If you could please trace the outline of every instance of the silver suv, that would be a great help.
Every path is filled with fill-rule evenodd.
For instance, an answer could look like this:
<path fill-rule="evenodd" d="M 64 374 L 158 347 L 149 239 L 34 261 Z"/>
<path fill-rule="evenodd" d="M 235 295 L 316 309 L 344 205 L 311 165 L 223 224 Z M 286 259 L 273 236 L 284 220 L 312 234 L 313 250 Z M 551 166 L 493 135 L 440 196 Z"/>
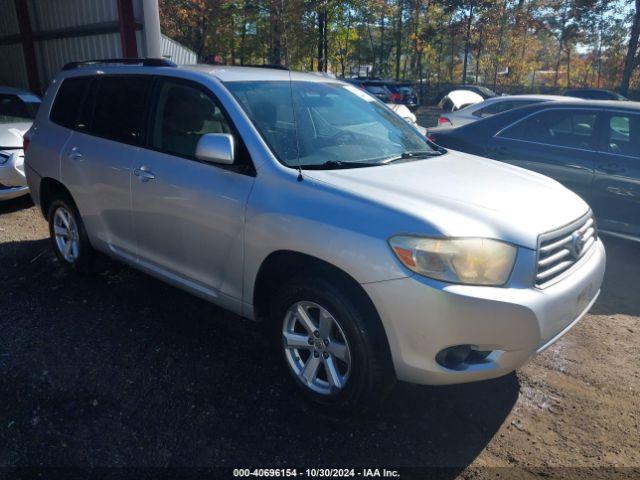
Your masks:
<path fill-rule="evenodd" d="M 67 67 L 50 86 L 29 135 L 26 168 L 31 194 L 49 222 L 52 244 L 61 263 L 78 270 L 90 270 L 97 250 L 248 318 L 265 322 L 296 385 L 315 401 L 328 407 L 351 410 L 380 402 L 396 379 L 423 384 L 448 384 L 486 379 L 510 373 L 567 332 L 591 307 L 599 293 L 605 267 L 605 252 L 588 204 L 555 181 L 527 170 L 437 147 L 371 95 L 354 86 L 324 77 L 275 69 L 216 66 L 177 67 L 156 60 L 134 64 L 78 64 Z"/>

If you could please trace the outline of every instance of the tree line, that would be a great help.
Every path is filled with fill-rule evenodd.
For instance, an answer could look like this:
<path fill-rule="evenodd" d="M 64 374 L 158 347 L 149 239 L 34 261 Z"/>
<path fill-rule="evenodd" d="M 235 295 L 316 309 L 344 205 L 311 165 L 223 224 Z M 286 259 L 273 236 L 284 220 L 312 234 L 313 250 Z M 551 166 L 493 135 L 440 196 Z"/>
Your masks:
<path fill-rule="evenodd" d="M 557 89 L 571 87 L 598 87 L 615 89 L 624 94 L 630 89 L 640 89 L 640 75 L 638 71 L 638 38 L 640 34 L 640 0 L 279 0 L 160 0 L 162 28 L 166 34 L 194 50 L 202 61 L 237 65 L 280 64 L 299 70 L 329 72 L 339 76 L 373 76 L 428 84 L 461 83 L 482 83 L 502 92 L 525 87 L 531 89 Z"/>

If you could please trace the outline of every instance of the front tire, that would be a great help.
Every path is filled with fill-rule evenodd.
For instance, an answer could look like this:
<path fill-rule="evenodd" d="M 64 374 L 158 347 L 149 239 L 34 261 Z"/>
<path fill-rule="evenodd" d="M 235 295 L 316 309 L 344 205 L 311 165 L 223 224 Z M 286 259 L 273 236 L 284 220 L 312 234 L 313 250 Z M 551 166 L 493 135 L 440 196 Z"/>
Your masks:
<path fill-rule="evenodd" d="M 275 297 L 272 309 L 272 325 L 278 337 L 277 341 L 284 358 L 286 367 L 296 385 L 308 399 L 333 411 L 350 412 L 374 409 L 385 399 L 395 383 L 395 378 L 381 324 L 375 313 L 354 292 L 337 282 L 310 275 L 292 280 L 281 287 Z"/>
<path fill-rule="evenodd" d="M 95 252 L 90 244 L 80 215 L 74 203 L 65 196 L 54 200 L 50 205 L 48 215 L 49 230 L 53 248 L 57 258 L 65 267 L 86 273 L 91 272 L 95 258 Z"/>

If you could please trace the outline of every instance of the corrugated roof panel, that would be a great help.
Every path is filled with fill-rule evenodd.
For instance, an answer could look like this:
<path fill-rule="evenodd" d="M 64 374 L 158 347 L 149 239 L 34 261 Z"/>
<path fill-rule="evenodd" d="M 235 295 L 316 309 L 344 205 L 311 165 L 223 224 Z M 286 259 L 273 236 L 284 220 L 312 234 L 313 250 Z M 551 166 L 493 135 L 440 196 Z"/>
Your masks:
<path fill-rule="evenodd" d="M 161 41 L 162 53 L 163 57 L 169 59 L 179 65 L 191 65 L 197 63 L 197 56 L 195 52 L 168 37 L 162 35 Z"/>

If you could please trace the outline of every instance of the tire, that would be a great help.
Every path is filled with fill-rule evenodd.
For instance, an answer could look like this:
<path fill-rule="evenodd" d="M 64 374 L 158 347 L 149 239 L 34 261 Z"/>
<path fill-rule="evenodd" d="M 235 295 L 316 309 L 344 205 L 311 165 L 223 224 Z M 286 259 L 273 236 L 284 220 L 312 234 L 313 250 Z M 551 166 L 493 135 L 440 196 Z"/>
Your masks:
<path fill-rule="evenodd" d="M 96 254 L 90 243 L 80 214 L 73 201 L 64 195 L 51 202 L 47 216 L 51 241 L 56 256 L 62 265 L 73 270 L 84 273 L 92 273 Z M 69 244 L 71 248 L 65 249 Z"/>
<path fill-rule="evenodd" d="M 271 325 L 286 368 L 298 389 L 311 401 L 332 412 L 350 413 L 368 411 L 377 409 L 393 388 L 396 380 L 381 323 L 373 307 L 368 305 L 354 289 L 333 280 L 310 274 L 292 280 L 282 285 L 274 297 L 271 312 Z M 304 312 L 317 329 L 312 332 L 304 318 Z M 315 367 L 316 377 L 309 379 Z M 325 326 L 330 323 L 331 329 Z"/>

